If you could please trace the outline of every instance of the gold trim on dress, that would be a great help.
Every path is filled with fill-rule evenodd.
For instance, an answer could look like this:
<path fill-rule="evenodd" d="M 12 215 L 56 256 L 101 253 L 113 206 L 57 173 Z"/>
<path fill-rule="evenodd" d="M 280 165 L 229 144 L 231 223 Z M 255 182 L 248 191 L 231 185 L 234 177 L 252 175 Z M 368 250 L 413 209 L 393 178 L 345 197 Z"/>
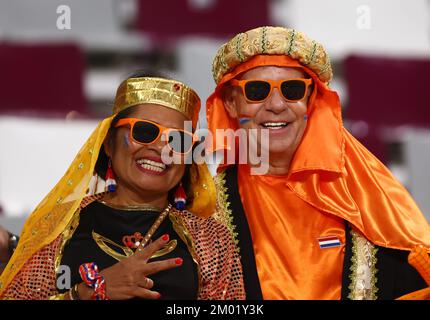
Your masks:
<path fill-rule="evenodd" d="M 349 277 L 351 281 L 349 287 L 350 291 L 348 298 L 352 300 L 376 300 L 378 288 L 376 286 L 377 279 L 376 275 L 377 271 L 376 267 L 377 259 L 376 254 L 378 249 L 364 237 L 359 234 L 355 231 L 351 230 L 352 240 L 352 265 L 350 269 L 351 273 Z"/>
<path fill-rule="evenodd" d="M 110 256 L 119 261 L 120 261 L 134 254 L 133 250 L 127 247 L 116 244 L 115 242 L 97 233 L 93 230 L 92 232 L 92 236 L 94 240 L 102 251 L 103 251 Z M 119 253 L 114 250 L 107 245 L 108 244 L 120 249 L 125 253 L 123 254 Z"/>
<path fill-rule="evenodd" d="M 92 230 L 92 236 L 94 240 L 102 251 L 103 251 L 110 256 L 118 261 L 120 261 L 131 256 L 135 253 L 131 248 L 124 246 L 120 245 L 109 239 L 99 234 Z M 171 240 L 166 244 L 164 248 L 160 249 L 151 256 L 151 259 L 166 255 L 174 250 L 177 246 L 177 240 Z M 108 244 L 120 249 L 125 253 L 122 254 L 109 247 Z"/>
<path fill-rule="evenodd" d="M 230 203 L 228 199 L 227 187 L 225 186 L 226 182 L 225 178 L 226 174 L 225 172 L 221 172 L 214 178 L 217 191 L 217 206 L 216 211 L 213 216 L 215 220 L 222 224 L 226 226 L 230 232 L 233 240 L 236 246 L 236 250 L 239 252 L 240 251 L 238 237 L 238 233 L 234 231 L 236 227 L 233 223 L 233 214 L 230 208 Z"/>
<path fill-rule="evenodd" d="M 50 297 L 49 296 L 49 300 L 66 300 L 66 296 L 68 295 L 68 290 L 66 293 L 58 294 L 54 295 Z"/>
<path fill-rule="evenodd" d="M 186 226 L 183 222 L 181 216 L 174 209 L 169 216 L 170 221 L 171 220 L 173 228 L 178 235 L 181 239 L 186 245 L 191 255 L 193 260 L 197 267 L 198 279 L 198 297 L 203 287 L 202 280 L 202 272 L 201 268 L 196 251 L 195 246 L 193 239 L 188 230 Z"/>
<path fill-rule="evenodd" d="M 78 209 L 74 213 L 69 223 L 60 235 L 61 239 L 61 243 L 58 247 L 57 252 L 55 255 L 54 266 L 55 274 L 59 273 L 60 262 L 61 263 L 65 247 L 69 241 L 72 237 L 78 226 L 80 221 L 80 213 L 83 208 L 94 201 L 102 198 L 106 193 L 100 193 L 102 194 L 93 195 L 86 198 L 81 203 Z M 64 300 L 66 296 L 67 292 L 63 294 L 59 293 L 49 297 L 50 300 Z"/>
<path fill-rule="evenodd" d="M 163 209 L 159 207 L 148 205 L 117 205 L 109 203 L 103 200 L 98 200 L 98 202 L 104 205 L 113 209 L 121 210 L 126 211 L 150 211 L 155 212 L 153 211 L 160 213 Z"/>
<path fill-rule="evenodd" d="M 92 236 L 95 241 L 102 251 L 119 261 L 132 255 L 136 252 L 131 249 L 132 248 L 122 246 L 117 244 L 113 241 L 105 237 L 100 235 L 93 230 L 92 232 Z M 133 247 L 140 251 L 140 250 L 146 246 L 155 232 L 164 220 L 169 214 L 172 208 L 170 203 L 160 214 L 144 236 L 140 239 L 139 244 L 133 244 Z M 177 244 L 176 240 L 173 240 L 165 245 L 165 247 L 159 250 L 152 255 L 151 258 L 155 258 L 166 254 L 172 251 L 176 248 Z M 121 249 L 125 255 L 119 253 L 108 246 L 107 243 Z M 131 236 L 126 236 L 123 238 L 128 238 Z M 135 235 L 138 234 L 140 235 L 140 233 L 135 233 Z"/>
<path fill-rule="evenodd" d="M 61 243 L 58 248 L 58 251 L 55 258 L 55 271 L 57 275 L 59 270 L 59 269 L 62 259 L 64 251 L 64 249 L 69 240 L 71 239 L 79 224 L 80 218 L 80 214 L 81 208 L 78 208 L 67 226 L 64 230 L 61 235 L 62 239 L 61 238 Z"/>

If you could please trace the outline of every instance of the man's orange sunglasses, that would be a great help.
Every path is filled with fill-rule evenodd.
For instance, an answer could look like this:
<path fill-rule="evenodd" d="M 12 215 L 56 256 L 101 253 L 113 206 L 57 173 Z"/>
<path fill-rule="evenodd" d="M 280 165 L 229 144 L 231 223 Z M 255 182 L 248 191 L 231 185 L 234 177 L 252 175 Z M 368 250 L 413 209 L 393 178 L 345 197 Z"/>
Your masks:
<path fill-rule="evenodd" d="M 173 152 L 181 154 L 185 154 L 190 152 L 195 142 L 198 141 L 197 137 L 192 133 L 185 130 L 174 128 L 167 128 L 155 122 L 147 120 L 134 118 L 124 118 L 119 120 L 115 125 L 115 127 L 119 127 L 129 125 L 130 127 L 130 136 L 133 141 L 139 144 L 148 145 L 155 143 L 161 136 L 163 134 L 167 136 L 167 143 Z"/>
<path fill-rule="evenodd" d="M 246 80 L 239 80 L 233 79 L 230 83 L 235 86 L 241 87 L 245 98 L 248 103 L 259 103 L 263 102 L 271 95 L 273 88 L 277 88 L 281 92 L 284 99 L 289 102 L 297 102 L 304 99 L 307 95 L 309 86 L 312 84 L 312 79 L 299 79 L 277 80 L 258 79 Z"/>

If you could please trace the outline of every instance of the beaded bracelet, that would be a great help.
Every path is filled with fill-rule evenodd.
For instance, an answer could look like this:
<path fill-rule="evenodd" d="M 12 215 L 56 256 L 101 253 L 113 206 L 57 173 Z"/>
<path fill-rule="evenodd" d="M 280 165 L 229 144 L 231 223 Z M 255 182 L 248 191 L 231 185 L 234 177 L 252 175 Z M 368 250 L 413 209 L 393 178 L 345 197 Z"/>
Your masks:
<path fill-rule="evenodd" d="M 87 263 L 82 264 L 79 268 L 79 273 L 82 279 L 87 286 L 94 289 L 94 293 L 92 297 L 93 300 L 109 300 L 106 294 L 106 286 L 105 281 L 103 276 L 99 274 L 97 265 L 93 262 Z"/>

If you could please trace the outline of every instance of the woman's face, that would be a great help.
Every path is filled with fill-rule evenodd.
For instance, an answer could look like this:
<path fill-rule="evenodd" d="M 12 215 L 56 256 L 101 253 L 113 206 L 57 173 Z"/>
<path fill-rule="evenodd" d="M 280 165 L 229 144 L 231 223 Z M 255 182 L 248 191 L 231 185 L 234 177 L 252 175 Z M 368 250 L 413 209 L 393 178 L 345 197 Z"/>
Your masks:
<path fill-rule="evenodd" d="M 105 146 L 106 153 L 110 156 L 117 183 L 117 190 L 121 189 L 131 191 L 138 194 L 157 194 L 161 195 L 166 193 L 179 183 L 183 176 L 185 171 L 185 165 L 183 161 L 179 165 L 176 158 L 173 164 L 166 165 L 162 162 L 161 153 L 163 148 L 166 147 L 166 142 L 160 139 L 149 145 L 138 144 L 131 139 L 130 126 L 126 125 L 117 128 L 116 134 L 112 136 Z M 135 107 L 135 110 L 127 117 L 149 120 L 157 123 L 168 128 L 173 128 L 184 129 L 184 122 L 188 119 L 178 111 L 169 108 L 154 104 L 145 104 Z"/>

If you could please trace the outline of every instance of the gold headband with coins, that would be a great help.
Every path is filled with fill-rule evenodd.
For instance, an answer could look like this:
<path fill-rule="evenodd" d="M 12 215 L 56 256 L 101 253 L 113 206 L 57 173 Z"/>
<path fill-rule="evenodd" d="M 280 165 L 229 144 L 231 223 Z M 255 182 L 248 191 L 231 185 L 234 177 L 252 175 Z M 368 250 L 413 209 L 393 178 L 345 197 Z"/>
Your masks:
<path fill-rule="evenodd" d="M 332 70 L 330 60 L 326 51 L 322 45 L 310 39 L 304 34 L 296 30 L 282 27 L 265 26 L 250 30 L 239 34 L 223 45 L 218 51 L 214 59 L 212 69 L 214 80 L 218 84 L 224 75 L 232 71 L 235 67 L 257 55 L 287 55 L 296 60 L 316 73 L 321 81 L 325 83 L 329 82 L 332 78 Z"/>
<path fill-rule="evenodd" d="M 124 81 L 118 88 L 113 109 L 113 115 L 129 107 L 141 104 L 150 103 L 157 104 L 179 111 L 189 119 L 193 119 L 193 113 L 195 108 L 200 108 L 200 99 L 196 92 L 186 85 L 178 81 L 161 78 L 151 77 L 140 77 L 136 78 L 130 78 Z"/>

